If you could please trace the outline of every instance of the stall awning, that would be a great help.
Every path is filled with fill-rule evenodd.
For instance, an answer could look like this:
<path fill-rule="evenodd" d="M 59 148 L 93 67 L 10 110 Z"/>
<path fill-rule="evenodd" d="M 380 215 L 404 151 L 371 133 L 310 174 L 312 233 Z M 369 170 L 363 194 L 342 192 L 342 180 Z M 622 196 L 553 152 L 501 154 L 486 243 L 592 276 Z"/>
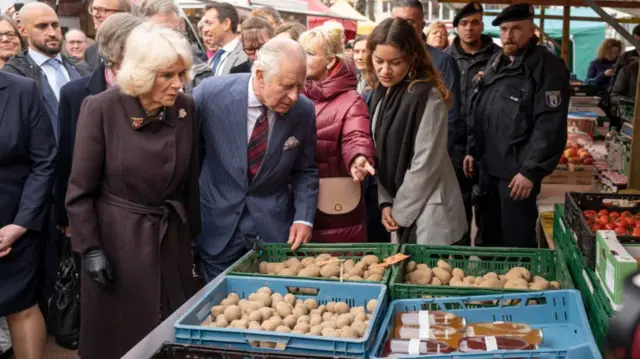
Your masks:
<path fill-rule="evenodd" d="M 348 16 L 355 19 L 358 19 L 357 24 L 357 35 L 367 35 L 372 32 L 376 25 L 376 23 L 370 20 L 356 10 L 348 3 L 344 0 L 337 0 L 335 4 L 329 8 L 334 12 L 344 16 Z"/>
<path fill-rule="evenodd" d="M 345 37 L 347 41 L 355 38 L 357 32 L 358 26 L 356 21 L 350 20 L 342 20 L 338 18 L 326 17 L 308 17 L 308 27 L 311 28 L 319 26 L 328 21 L 333 20 L 341 23 L 344 29 L 345 33 Z M 340 15 L 344 16 L 345 14 L 335 12 L 330 8 L 325 5 L 319 0 L 308 0 L 308 8 L 310 11 L 319 12 L 326 14 L 329 16 L 335 15 L 340 17 Z"/>

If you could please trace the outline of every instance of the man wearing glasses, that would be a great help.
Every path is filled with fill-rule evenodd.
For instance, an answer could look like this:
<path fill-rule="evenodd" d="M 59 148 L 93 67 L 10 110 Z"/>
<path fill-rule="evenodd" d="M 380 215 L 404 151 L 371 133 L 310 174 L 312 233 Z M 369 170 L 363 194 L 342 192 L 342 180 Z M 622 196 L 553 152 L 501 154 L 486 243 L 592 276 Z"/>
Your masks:
<path fill-rule="evenodd" d="M 131 13 L 131 4 L 129 0 L 94 0 L 88 9 L 89 12 L 92 16 L 95 30 L 97 31 L 105 20 L 110 16 L 116 13 L 123 12 Z M 93 44 L 87 48 L 85 52 L 85 62 L 93 69 L 97 68 L 102 61 L 98 53 L 97 45 Z"/>
<path fill-rule="evenodd" d="M 230 73 L 250 73 L 252 64 L 257 59 L 257 53 L 264 44 L 265 43 L 275 36 L 275 32 L 269 21 L 261 16 L 255 16 L 249 18 L 242 23 L 241 29 L 241 40 L 245 54 L 247 55 L 248 60 L 230 69 Z"/>

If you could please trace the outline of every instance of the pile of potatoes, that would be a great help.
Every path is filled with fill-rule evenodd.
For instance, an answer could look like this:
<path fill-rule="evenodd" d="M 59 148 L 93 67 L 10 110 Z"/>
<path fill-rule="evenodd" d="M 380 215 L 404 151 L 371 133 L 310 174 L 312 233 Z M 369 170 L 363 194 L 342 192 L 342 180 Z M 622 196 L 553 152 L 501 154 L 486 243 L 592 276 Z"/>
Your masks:
<path fill-rule="evenodd" d="M 556 281 L 548 281 L 544 278 L 539 276 L 532 276 L 530 272 L 524 267 L 517 267 L 511 268 L 505 275 L 500 275 L 494 272 L 490 272 L 482 276 L 466 276 L 463 270 L 459 268 L 454 268 L 447 262 L 443 260 L 438 260 L 436 268 L 431 268 L 425 264 L 418 264 L 413 261 L 409 262 L 406 267 L 405 282 L 409 284 L 430 285 L 447 285 L 453 287 L 471 287 L 505 289 L 534 290 L 554 290 L 560 288 L 560 284 Z"/>
<path fill-rule="evenodd" d="M 259 262 L 259 274 L 287 276 L 310 277 L 340 279 L 342 264 L 342 279 L 352 281 L 382 281 L 386 268 L 382 267 L 371 267 L 381 262 L 376 255 L 367 255 L 357 262 L 351 259 L 343 260 L 326 253 L 314 257 L 306 257 L 301 259 L 295 258 L 289 258 L 287 261 L 279 263 L 269 262 Z"/>
<path fill-rule="evenodd" d="M 308 334 L 329 337 L 336 337 L 356 339 L 363 337 L 369 324 L 370 317 L 377 305 L 377 301 L 373 299 L 369 301 L 366 306 L 354 307 L 350 308 L 345 302 L 330 302 L 325 305 L 319 305 L 317 301 L 313 299 L 302 300 L 291 294 L 273 293 L 269 287 L 263 287 L 245 299 L 241 299 L 237 293 L 231 293 L 217 305 L 210 309 L 211 314 L 201 325 L 211 327 L 245 329 L 260 331 L 267 331 L 285 333 Z M 258 343 L 264 347 L 270 347 L 273 343 Z"/>

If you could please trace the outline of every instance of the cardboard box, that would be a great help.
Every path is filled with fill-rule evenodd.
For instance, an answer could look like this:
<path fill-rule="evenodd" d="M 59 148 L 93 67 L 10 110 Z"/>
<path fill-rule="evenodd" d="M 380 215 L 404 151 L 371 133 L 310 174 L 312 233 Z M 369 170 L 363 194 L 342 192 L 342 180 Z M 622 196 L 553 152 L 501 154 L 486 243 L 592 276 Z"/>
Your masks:
<path fill-rule="evenodd" d="M 640 244 L 638 243 L 630 243 L 628 244 L 624 244 L 623 246 L 627 251 L 638 263 L 638 269 L 640 272 Z"/>
<path fill-rule="evenodd" d="M 609 298 L 615 306 L 621 305 L 623 301 L 622 297 L 624 280 L 638 269 L 638 262 L 622 245 L 618 240 L 614 231 L 597 231 L 596 236 L 596 273 L 602 283 L 605 290 Z"/>

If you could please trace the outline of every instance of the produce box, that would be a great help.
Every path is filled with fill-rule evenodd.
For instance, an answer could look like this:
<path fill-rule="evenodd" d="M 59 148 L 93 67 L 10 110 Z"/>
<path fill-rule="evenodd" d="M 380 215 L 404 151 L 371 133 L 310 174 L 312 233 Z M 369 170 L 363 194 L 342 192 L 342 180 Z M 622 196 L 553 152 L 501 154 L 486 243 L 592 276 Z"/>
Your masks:
<path fill-rule="evenodd" d="M 412 355 L 411 358 L 447 359 L 457 358 L 462 359 L 522 358 L 597 359 L 602 358 L 591 333 L 580 293 L 575 290 L 552 291 L 487 295 L 476 297 L 456 297 L 433 299 L 395 300 L 390 304 L 377 337 L 376 344 L 371 354 L 371 358 L 383 358 L 389 336 L 395 329 L 394 320 L 400 312 L 434 310 L 449 312 L 466 319 L 467 324 L 498 321 L 529 324 L 533 328 L 542 330 L 543 340 L 537 349 L 512 351 L 499 350 L 481 353 L 465 353 L 455 352 L 448 354 Z M 493 306 L 477 308 L 472 305 L 474 301 L 493 302 Z"/>
<path fill-rule="evenodd" d="M 627 244 L 623 245 L 624 249 L 638 262 L 638 269 L 640 272 L 640 244 L 636 243 L 631 243 L 633 244 Z"/>
<path fill-rule="evenodd" d="M 301 357 L 297 354 L 277 353 L 269 353 L 228 349 L 222 349 L 210 346 L 188 345 L 167 342 L 163 344 L 161 348 L 157 351 L 151 359 L 297 359 Z M 345 356 L 336 356 L 314 355 L 305 354 L 305 358 L 314 359 L 333 359 L 354 358 Z"/>
<path fill-rule="evenodd" d="M 556 168 L 553 173 L 543 179 L 543 183 L 554 184 L 592 185 L 598 174 L 595 165 L 594 167 L 595 160 L 587 148 L 575 141 L 568 140 L 564 151 Z"/>
<path fill-rule="evenodd" d="M 291 258 L 297 258 L 301 260 L 306 257 L 315 257 L 326 253 L 342 259 L 357 261 L 368 255 L 372 255 L 377 256 L 381 263 L 384 259 L 395 255 L 398 251 L 399 245 L 389 244 L 361 243 L 363 244 L 305 244 L 298 248 L 295 252 L 291 250 L 290 245 L 284 244 L 261 244 L 261 247 L 250 251 L 233 265 L 231 267 L 228 274 L 231 275 L 255 277 L 270 277 L 300 279 L 315 280 L 342 281 L 340 278 L 302 277 L 290 275 L 280 276 L 282 275 L 261 274 L 259 266 L 261 262 L 284 262 Z M 366 282 L 387 284 L 393 267 L 389 266 L 380 281 L 364 281 Z"/>
<path fill-rule="evenodd" d="M 622 305 L 623 299 L 622 297 L 624 281 L 629 275 L 636 272 L 638 267 L 638 263 L 626 250 L 618 240 L 615 232 L 608 230 L 605 231 L 601 230 L 596 233 L 597 248 L 596 263 L 596 273 L 604 287 L 605 291 L 615 306 Z"/>
<path fill-rule="evenodd" d="M 363 283 L 348 283 L 279 278 L 226 276 L 220 283 L 212 288 L 174 324 L 176 343 L 202 345 L 226 349 L 273 353 L 297 354 L 302 357 L 309 355 L 327 355 L 331 356 L 367 358 L 369 351 L 373 347 L 376 334 L 387 306 L 386 297 L 386 285 Z M 349 307 L 366 306 L 372 300 L 378 301 L 371 313 L 371 317 L 362 337 L 358 339 L 352 339 L 304 334 L 242 329 L 224 327 L 202 326 L 210 317 L 211 310 L 230 294 L 235 293 L 242 299 L 248 299 L 250 295 L 264 287 L 268 287 L 271 291 L 282 295 L 293 294 L 300 300 L 314 299 L 318 305 L 325 305 L 330 302 L 345 302 Z"/>
<path fill-rule="evenodd" d="M 617 231 L 619 240 L 624 243 L 631 243 L 640 240 L 640 228 L 637 229 L 636 220 L 640 225 L 640 208 L 635 201 L 640 200 L 640 195 L 635 195 L 567 192 L 565 196 L 565 207 L 566 221 L 570 228 L 579 247 L 583 253 L 586 266 L 591 269 L 595 269 L 595 231 L 606 229 Z"/>
<path fill-rule="evenodd" d="M 602 352 L 606 351 L 609 321 L 614 312 L 610 302 L 606 296 L 601 284 L 597 278 L 594 271 L 586 267 L 582 255 L 573 239 L 573 235 L 565 221 L 565 206 L 561 204 L 555 204 L 556 224 L 554 228 L 554 238 L 558 247 L 567 260 L 567 265 L 572 278 L 575 285 L 582 295 L 585 307 L 588 314 L 590 326 L 595 339 Z"/>
<path fill-rule="evenodd" d="M 561 289 L 570 289 L 574 287 L 562 255 L 557 250 L 543 249 L 526 249 L 458 246 L 435 246 L 404 244 L 400 252 L 409 255 L 410 258 L 394 268 L 389 286 L 391 299 L 411 299 L 416 298 L 473 295 L 479 295 L 492 293 L 515 292 L 523 291 L 524 289 L 487 288 L 483 287 L 428 285 L 409 284 L 404 280 L 408 265 L 413 261 L 418 264 L 425 264 L 429 267 L 436 268 L 439 261 L 444 260 L 453 268 L 461 269 L 465 276 L 484 276 L 491 272 L 501 275 L 508 273 L 513 267 L 525 267 L 530 273 L 532 277 L 539 276 L 549 281 L 557 281 Z"/>
<path fill-rule="evenodd" d="M 591 112 L 569 112 L 568 117 L 568 128 L 576 128 L 581 132 L 588 134 L 591 139 L 594 139 L 595 132 L 598 122 L 598 114 Z"/>

